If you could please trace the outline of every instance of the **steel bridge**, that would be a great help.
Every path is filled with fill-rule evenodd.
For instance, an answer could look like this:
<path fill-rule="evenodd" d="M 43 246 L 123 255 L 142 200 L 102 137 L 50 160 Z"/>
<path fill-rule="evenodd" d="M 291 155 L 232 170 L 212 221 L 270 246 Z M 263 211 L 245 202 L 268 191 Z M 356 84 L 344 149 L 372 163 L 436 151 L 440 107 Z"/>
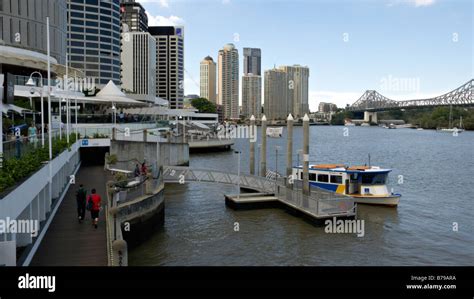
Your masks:
<path fill-rule="evenodd" d="M 219 183 L 238 186 L 242 188 L 252 189 L 261 193 L 271 194 L 275 196 L 277 200 L 317 219 L 321 219 L 335 217 L 351 217 L 356 215 L 356 205 L 352 198 L 343 196 L 317 189 L 312 189 L 309 195 L 304 195 L 301 189 L 295 184 L 294 189 L 286 188 L 285 183 L 286 177 L 263 177 L 245 174 L 235 174 L 216 170 L 196 169 L 179 166 L 164 166 L 162 176 L 164 183 L 179 183 L 183 184 L 189 182 L 204 182 Z"/>
<path fill-rule="evenodd" d="M 474 105 L 473 93 L 474 85 L 474 79 L 471 80 L 459 87 L 447 93 L 437 97 L 426 99 L 420 99 L 400 101 L 396 101 L 388 98 L 373 90 L 368 90 L 353 104 L 346 109 L 349 111 L 359 112 L 368 111 L 374 112 L 395 109 L 411 109 L 423 107 L 448 106 L 452 105 L 459 106 L 465 106 Z"/>

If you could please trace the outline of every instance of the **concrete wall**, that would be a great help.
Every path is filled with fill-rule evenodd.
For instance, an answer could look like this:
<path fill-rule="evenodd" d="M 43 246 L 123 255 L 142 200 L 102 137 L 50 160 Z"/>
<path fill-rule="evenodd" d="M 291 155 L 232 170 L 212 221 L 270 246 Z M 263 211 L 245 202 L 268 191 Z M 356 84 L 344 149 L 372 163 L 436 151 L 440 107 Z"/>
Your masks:
<path fill-rule="evenodd" d="M 111 168 L 116 168 L 134 170 L 137 159 L 140 163 L 146 160 L 147 165 L 154 165 L 157 163 L 158 166 L 167 165 L 189 165 L 189 145 L 186 143 L 160 143 L 158 148 L 157 143 L 153 142 L 133 141 L 125 141 L 115 140 L 111 142 L 110 151 L 110 155 L 116 155 L 118 162 L 116 165 L 111 165 Z"/>

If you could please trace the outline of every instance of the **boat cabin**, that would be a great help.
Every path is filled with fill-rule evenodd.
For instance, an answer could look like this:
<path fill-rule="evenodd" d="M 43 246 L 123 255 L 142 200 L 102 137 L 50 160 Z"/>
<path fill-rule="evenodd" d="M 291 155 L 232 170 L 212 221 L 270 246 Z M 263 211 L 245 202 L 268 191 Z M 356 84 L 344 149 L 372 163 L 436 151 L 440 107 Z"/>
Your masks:
<path fill-rule="evenodd" d="M 309 181 L 310 185 L 341 194 L 353 196 L 379 196 L 389 194 L 386 184 L 387 184 L 388 174 L 392 169 L 382 169 L 376 166 L 353 166 L 349 167 L 342 164 L 321 164 L 317 165 L 310 165 L 309 170 Z M 303 173 L 302 166 L 293 167 L 293 176 L 299 180 L 303 180 Z"/>

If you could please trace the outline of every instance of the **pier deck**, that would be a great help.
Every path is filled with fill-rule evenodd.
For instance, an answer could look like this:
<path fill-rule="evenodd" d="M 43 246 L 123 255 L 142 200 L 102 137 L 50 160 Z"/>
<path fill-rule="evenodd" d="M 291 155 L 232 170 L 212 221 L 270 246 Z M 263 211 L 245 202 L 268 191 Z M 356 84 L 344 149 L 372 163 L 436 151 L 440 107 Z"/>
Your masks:
<path fill-rule="evenodd" d="M 100 212 L 99 219 L 99 224 L 97 230 L 92 226 L 90 212 L 86 211 L 85 221 L 78 223 L 77 209 L 75 195 L 80 183 L 84 184 L 89 196 L 91 188 L 96 188 L 98 194 L 102 197 L 102 203 L 105 207 L 106 196 L 105 189 L 107 176 L 103 169 L 103 166 L 83 166 L 78 172 L 76 176 L 76 184 L 71 186 L 67 192 L 47 232 L 30 264 L 32 266 L 107 266 L 107 251 L 105 217 L 104 213 L 105 209 Z"/>

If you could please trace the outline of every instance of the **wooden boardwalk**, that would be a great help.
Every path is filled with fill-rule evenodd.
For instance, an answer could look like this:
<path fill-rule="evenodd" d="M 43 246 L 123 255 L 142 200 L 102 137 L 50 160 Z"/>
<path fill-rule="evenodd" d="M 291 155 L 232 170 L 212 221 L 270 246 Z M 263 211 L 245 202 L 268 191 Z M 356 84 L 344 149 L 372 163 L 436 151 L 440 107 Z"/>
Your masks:
<path fill-rule="evenodd" d="M 70 187 L 53 220 L 30 265 L 33 266 L 107 266 L 107 257 L 106 226 L 104 214 L 106 197 L 106 188 L 107 175 L 104 171 L 102 166 L 82 166 L 79 170 L 76 176 L 76 183 Z M 99 224 L 97 230 L 92 226 L 90 212 L 86 210 L 86 215 L 85 220 L 81 223 L 78 222 L 77 208 L 76 204 L 75 193 L 81 183 L 83 184 L 89 195 L 91 189 L 95 188 L 97 192 L 102 198 L 102 204 L 104 208 L 99 216 Z"/>

